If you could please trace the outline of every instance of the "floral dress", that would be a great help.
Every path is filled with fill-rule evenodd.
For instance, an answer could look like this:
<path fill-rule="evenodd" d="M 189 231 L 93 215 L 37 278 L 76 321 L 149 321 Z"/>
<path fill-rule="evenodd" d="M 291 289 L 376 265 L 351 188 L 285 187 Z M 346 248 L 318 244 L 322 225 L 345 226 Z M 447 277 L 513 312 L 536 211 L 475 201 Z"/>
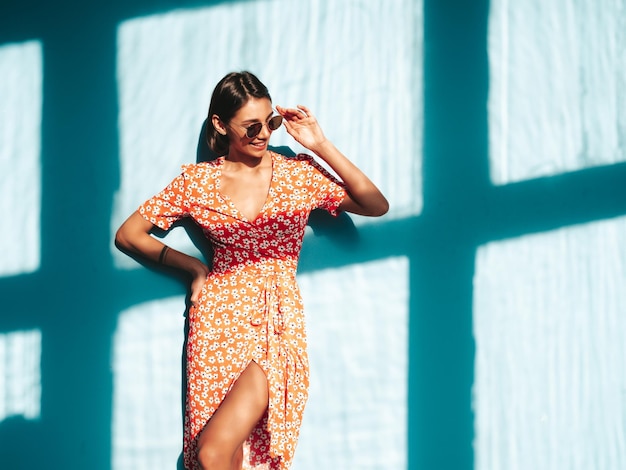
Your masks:
<path fill-rule="evenodd" d="M 203 287 L 198 304 L 190 310 L 187 349 L 187 388 L 183 451 L 185 467 L 192 470 L 197 468 L 196 455 L 199 435 L 236 380 L 251 361 L 255 361 L 265 373 L 269 387 L 269 406 L 265 415 L 244 444 L 244 468 L 282 470 L 290 468 L 298 438 L 304 407 L 308 396 L 309 372 L 303 307 L 295 277 L 298 259 L 309 214 L 314 208 L 324 208 L 334 215 L 346 194 L 342 184 L 315 162 L 312 157 L 302 154 L 291 159 L 272 152 L 272 176 L 267 199 L 256 220 L 247 220 L 228 197 L 220 193 L 220 178 L 224 157 L 208 162 L 183 166 L 183 172 L 162 191 L 139 207 L 142 216 L 165 231 L 180 217 L 190 216 L 202 229 L 214 248 L 213 267 Z"/>

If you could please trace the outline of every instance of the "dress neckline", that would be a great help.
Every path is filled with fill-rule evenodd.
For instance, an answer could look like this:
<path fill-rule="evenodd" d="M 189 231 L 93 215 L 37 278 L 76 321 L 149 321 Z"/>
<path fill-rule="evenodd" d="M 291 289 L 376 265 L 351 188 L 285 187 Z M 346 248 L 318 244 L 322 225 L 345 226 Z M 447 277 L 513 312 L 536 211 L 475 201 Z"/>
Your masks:
<path fill-rule="evenodd" d="M 275 152 L 269 151 L 271 159 L 271 174 L 270 181 L 264 203 L 256 216 L 252 219 L 248 219 L 238 208 L 232 199 L 228 195 L 221 193 L 221 180 L 223 167 L 226 160 L 225 156 L 219 157 L 218 160 L 216 180 L 216 191 L 220 198 L 229 205 L 231 209 L 238 217 L 240 219 L 246 222 L 254 224 L 256 222 L 263 216 L 267 208 L 270 204 L 272 200 L 276 173 L 276 163 Z"/>

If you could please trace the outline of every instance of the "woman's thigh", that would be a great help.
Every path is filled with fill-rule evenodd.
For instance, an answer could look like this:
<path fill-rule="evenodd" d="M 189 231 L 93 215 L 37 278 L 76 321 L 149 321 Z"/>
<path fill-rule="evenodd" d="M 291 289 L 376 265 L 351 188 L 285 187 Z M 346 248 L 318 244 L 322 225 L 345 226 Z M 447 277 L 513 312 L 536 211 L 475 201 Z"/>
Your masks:
<path fill-rule="evenodd" d="M 267 410 L 269 397 L 267 378 L 261 368 L 256 362 L 252 361 L 241 374 L 209 421 L 199 437 L 198 444 L 199 449 L 205 446 L 217 446 L 226 452 L 234 454 L 242 443 L 247 439 L 254 427 Z"/>

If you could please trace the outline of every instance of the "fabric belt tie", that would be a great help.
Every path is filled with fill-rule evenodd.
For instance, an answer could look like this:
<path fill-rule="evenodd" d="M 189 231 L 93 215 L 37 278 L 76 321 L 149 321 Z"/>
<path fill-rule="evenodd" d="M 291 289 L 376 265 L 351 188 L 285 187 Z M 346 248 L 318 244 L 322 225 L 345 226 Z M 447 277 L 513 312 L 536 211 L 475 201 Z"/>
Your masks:
<path fill-rule="evenodd" d="M 250 321 L 252 325 L 257 326 L 267 323 L 268 327 L 268 337 L 272 333 L 276 335 L 281 335 L 284 329 L 283 316 L 280 307 L 279 299 L 276 292 L 277 284 L 276 274 L 264 274 L 265 280 L 262 295 L 263 301 L 256 313 Z"/>

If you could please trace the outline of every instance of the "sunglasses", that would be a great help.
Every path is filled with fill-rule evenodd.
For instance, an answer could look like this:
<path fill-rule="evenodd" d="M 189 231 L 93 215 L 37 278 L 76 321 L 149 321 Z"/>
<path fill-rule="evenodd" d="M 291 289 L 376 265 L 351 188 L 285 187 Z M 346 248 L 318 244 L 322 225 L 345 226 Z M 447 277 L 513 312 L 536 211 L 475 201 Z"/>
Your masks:
<path fill-rule="evenodd" d="M 246 138 L 253 138 L 260 134 L 262 129 L 265 124 L 258 122 L 246 127 L 236 124 L 227 124 L 230 125 L 234 125 L 238 127 L 246 130 Z M 277 129 L 281 126 L 283 119 L 282 115 L 274 115 L 266 124 L 270 131 L 273 131 Z"/>

